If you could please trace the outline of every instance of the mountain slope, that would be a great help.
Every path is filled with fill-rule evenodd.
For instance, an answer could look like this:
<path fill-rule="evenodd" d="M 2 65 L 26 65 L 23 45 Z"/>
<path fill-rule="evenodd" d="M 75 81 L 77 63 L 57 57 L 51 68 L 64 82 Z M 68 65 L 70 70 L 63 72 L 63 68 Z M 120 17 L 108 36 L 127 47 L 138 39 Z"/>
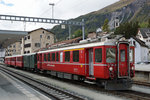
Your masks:
<path fill-rule="evenodd" d="M 111 29 L 115 28 L 114 27 L 114 20 L 117 16 L 119 19 L 121 24 L 122 23 L 128 21 L 137 21 L 141 22 L 146 21 L 150 18 L 150 0 L 121 0 L 117 2 L 104 8 L 94 12 L 89 13 L 85 15 L 79 16 L 80 17 L 73 19 L 71 19 L 69 20 L 80 21 L 83 19 L 85 20 L 85 32 L 87 33 L 91 31 L 95 31 L 95 30 L 103 25 L 104 21 L 106 18 L 109 19 L 109 24 Z M 68 27 L 64 30 L 61 29 L 60 25 L 56 25 L 51 31 L 55 33 L 58 40 L 64 40 L 67 36 L 68 38 Z M 77 30 L 82 28 L 80 27 L 73 26 L 71 30 L 72 30 L 72 34 Z"/>

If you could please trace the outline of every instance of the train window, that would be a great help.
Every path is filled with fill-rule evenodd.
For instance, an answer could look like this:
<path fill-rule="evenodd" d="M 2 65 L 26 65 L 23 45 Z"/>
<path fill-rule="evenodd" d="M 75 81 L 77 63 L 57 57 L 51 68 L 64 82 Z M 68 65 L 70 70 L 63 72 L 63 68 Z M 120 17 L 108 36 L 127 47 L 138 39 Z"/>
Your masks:
<path fill-rule="evenodd" d="M 79 62 L 79 51 L 73 51 L 73 62 Z"/>
<path fill-rule="evenodd" d="M 129 52 L 130 58 L 130 62 L 133 62 L 133 56 L 134 58 L 133 53 L 133 49 L 130 49 L 130 54 Z"/>
<path fill-rule="evenodd" d="M 120 55 L 121 59 L 120 57 L 121 61 L 121 62 L 125 62 L 125 50 L 120 50 Z"/>
<path fill-rule="evenodd" d="M 48 55 L 48 61 L 50 61 L 50 52 Z"/>
<path fill-rule="evenodd" d="M 55 53 L 52 53 L 52 61 L 55 61 Z"/>
<path fill-rule="evenodd" d="M 56 61 L 59 61 L 59 53 L 57 51 L 56 56 Z"/>
<path fill-rule="evenodd" d="M 70 62 L 70 51 L 66 51 L 68 52 L 65 52 L 65 60 L 66 62 Z"/>
<path fill-rule="evenodd" d="M 44 54 L 44 61 L 47 61 L 46 54 Z"/>
<path fill-rule="evenodd" d="M 63 52 L 60 52 L 60 62 L 63 62 Z"/>
<path fill-rule="evenodd" d="M 20 61 L 20 57 L 19 58 L 18 56 L 17 61 Z"/>
<path fill-rule="evenodd" d="M 95 49 L 95 62 L 98 63 L 102 62 L 102 48 L 97 48 L 99 49 Z"/>
<path fill-rule="evenodd" d="M 114 48 L 106 48 L 106 62 L 109 63 L 115 63 L 116 61 L 116 49 Z"/>

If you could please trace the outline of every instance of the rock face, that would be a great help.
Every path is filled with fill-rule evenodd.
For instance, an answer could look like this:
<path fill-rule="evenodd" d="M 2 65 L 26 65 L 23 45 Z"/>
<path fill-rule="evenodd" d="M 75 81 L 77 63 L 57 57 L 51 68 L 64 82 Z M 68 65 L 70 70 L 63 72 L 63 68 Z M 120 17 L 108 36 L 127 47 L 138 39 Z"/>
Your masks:
<path fill-rule="evenodd" d="M 127 21 L 135 20 L 136 17 L 139 16 L 140 13 L 146 14 L 147 15 L 148 13 L 148 17 L 150 13 L 150 7 L 148 7 L 146 6 L 150 6 L 150 0 L 134 0 L 134 1 L 127 5 L 119 9 L 117 9 L 117 10 L 110 13 L 111 16 L 109 24 L 110 25 L 110 29 L 113 29 L 114 27 L 114 20 L 117 18 L 115 17 L 119 18 L 119 22 L 121 23 Z M 149 8 L 149 12 L 147 13 L 145 12 L 143 11 L 145 7 L 146 7 L 148 11 Z M 148 20 L 146 19 L 148 18 L 144 19 L 144 20 Z"/>
<path fill-rule="evenodd" d="M 115 25 L 114 24 L 115 19 L 117 18 L 119 19 L 119 23 L 122 23 L 128 21 L 136 21 L 143 22 L 148 21 L 148 20 L 150 17 L 150 0 L 121 0 L 117 2 L 104 8 L 94 12 L 81 16 L 77 18 L 71 20 L 80 21 L 82 20 L 80 19 L 84 19 L 85 21 L 85 31 L 86 33 L 94 31 L 96 31 L 96 29 L 102 26 L 106 18 L 109 19 L 110 22 L 109 23 L 110 29 L 113 29 Z M 68 36 L 68 31 L 67 27 L 65 30 L 60 29 L 60 26 L 55 26 L 52 30 L 55 34 L 56 32 L 56 36 L 59 40 Z M 80 27 L 72 27 L 72 33 L 73 33 L 77 30 L 82 28 Z"/>

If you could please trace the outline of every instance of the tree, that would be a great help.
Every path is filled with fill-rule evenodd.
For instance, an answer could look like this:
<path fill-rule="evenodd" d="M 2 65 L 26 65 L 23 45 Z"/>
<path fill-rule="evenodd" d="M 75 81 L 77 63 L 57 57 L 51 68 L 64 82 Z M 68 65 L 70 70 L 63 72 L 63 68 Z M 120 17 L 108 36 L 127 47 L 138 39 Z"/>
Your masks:
<path fill-rule="evenodd" d="M 128 39 L 132 36 L 136 36 L 138 31 L 139 25 L 139 23 L 138 22 L 132 23 L 134 22 L 125 22 L 127 23 L 121 24 L 117 29 L 116 27 L 115 34 L 118 35 L 123 35 L 124 37 Z"/>
<path fill-rule="evenodd" d="M 109 20 L 107 19 L 106 18 L 102 27 L 102 30 L 105 32 L 109 32 L 109 25 L 108 24 Z"/>
<path fill-rule="evenodd" d="M 143 22 L 139 24 L 140 28 L 147 28 L 148 26 L 148 22 Z"/>
<path fill-rule="evenodd" d="M 76 30 L 72 36 L 74 38 L 82 36 L 82 31 L 83 30 L 79 29 L 77 30 Z"/>

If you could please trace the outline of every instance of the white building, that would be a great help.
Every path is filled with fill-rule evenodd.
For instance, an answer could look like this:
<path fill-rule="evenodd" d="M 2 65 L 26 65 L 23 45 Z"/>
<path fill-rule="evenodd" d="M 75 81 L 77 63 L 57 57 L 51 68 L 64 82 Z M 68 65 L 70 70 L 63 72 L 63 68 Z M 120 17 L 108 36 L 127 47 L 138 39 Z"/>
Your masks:
<path fill-rule="evenodd" d="M 148 45 L 150 49 L 150 28 L 139 28 L 138 32 L 137 37 L 138 38 L 146 43 L 146 45 Z"/>
<path fill-rule="evenodd" d="M 142 62 L 147 62 L 148 60 L 149 55 L 149 51 L 148 47 L 145 43 L 145 42 L 135 37 L 133 37 L 129 39 L 130 43 L 135 46 L 135 63 Z"/>
<path fill-rule="evenodd" d="M 53 33 L 49 30 L 43 28 L 40 28 L 33 30 L 27 33 L 29 34 L 27 35 L 23 38 L 22 37 L 22 41 L 21 48 L 22 46 L 21 53 L 21 54 L 32 53 L 36 52 L 41 49 L 44 48 L 45 48 L 54 43 L 54 33 Z"/>

